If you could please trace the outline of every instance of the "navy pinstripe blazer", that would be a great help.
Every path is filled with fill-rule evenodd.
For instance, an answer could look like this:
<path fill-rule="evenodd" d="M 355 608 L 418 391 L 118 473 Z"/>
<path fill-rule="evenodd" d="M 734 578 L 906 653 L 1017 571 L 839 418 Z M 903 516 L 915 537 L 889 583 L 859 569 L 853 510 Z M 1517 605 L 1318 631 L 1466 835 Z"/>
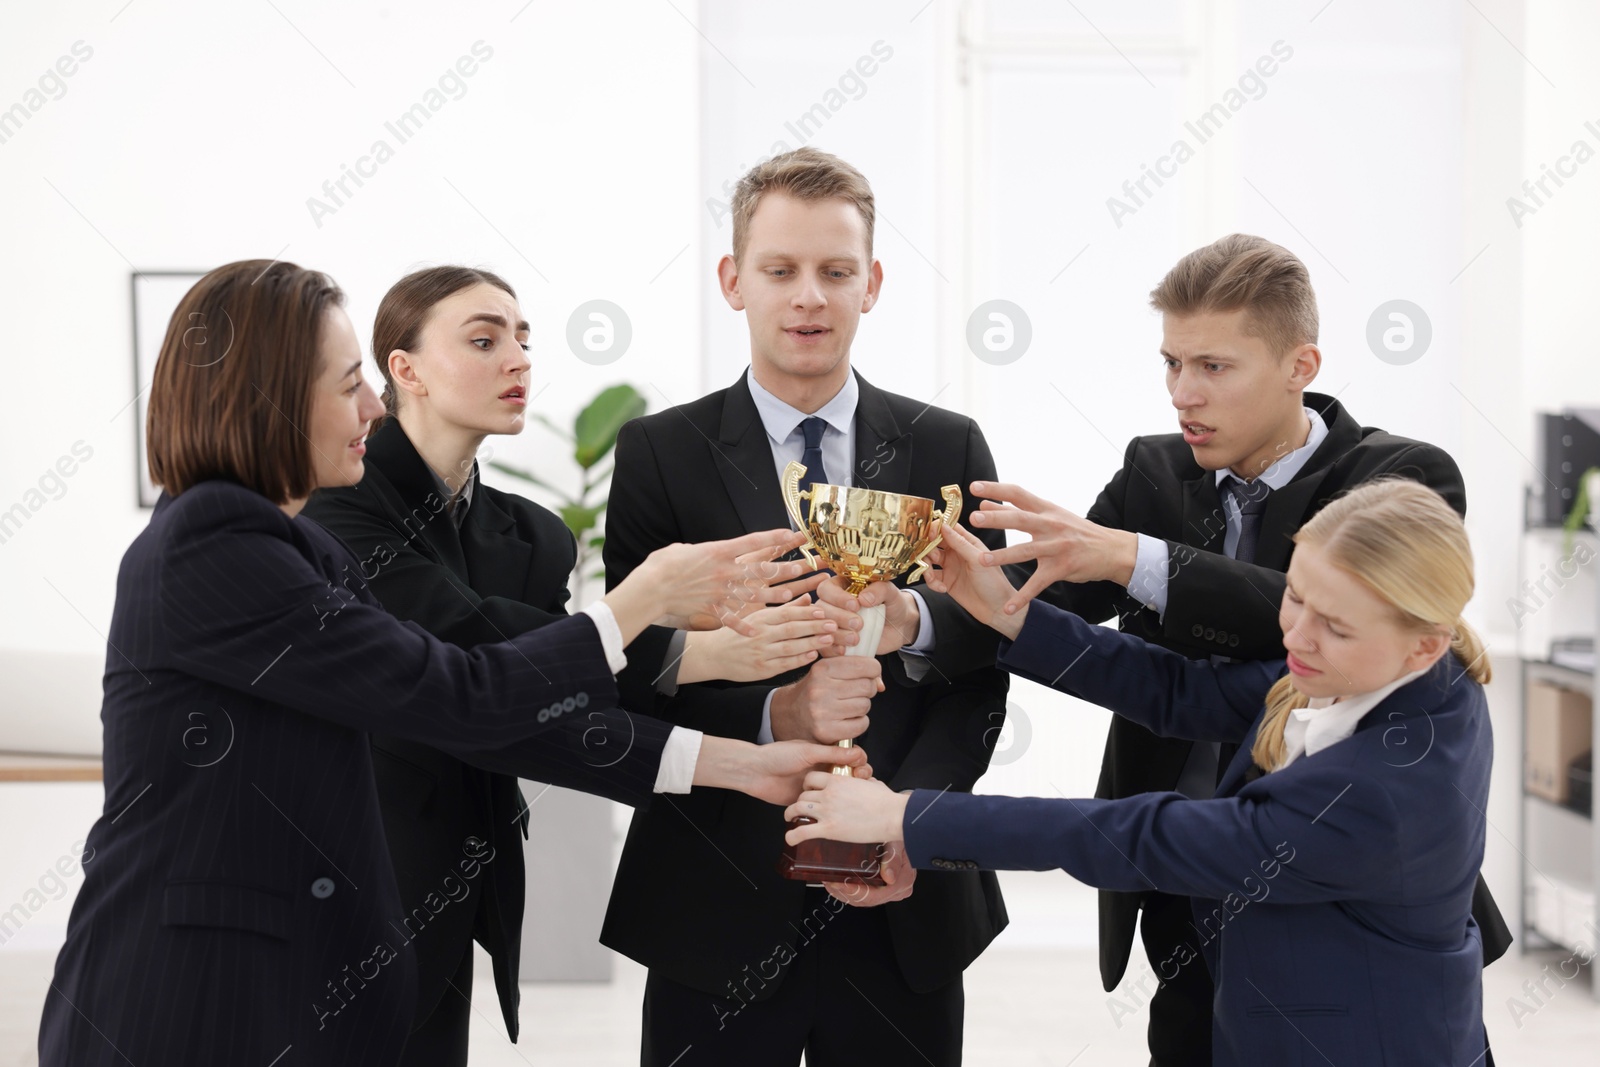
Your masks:
<path fill-rule="evenodd" d="M 537 779 L 555 765 L 591 779 L 584 789 L 633 805 L 648 803 L 669 725 L 616 710 L 617 690 L 591 619 L 580 615 L 500 643 L 462 650 L 388 614 L 364 586 L 363 561 L 314 521 L 290 518 L 263 496 L 220 479 L 159 500 L 150 523 L 123 556 L 109 638 L 103 704 L 106 807 L 87 837 L 85 875 L 46 1001 L 39 1039 L 41 1067 L 128 1064 L 380 1065 L 396 1063 L 413 1012 L 413 954 L 398 951 L 447 908 L 462 908 L 497 859 L 490 844 L 469 839 L 454 862 L 439 867 L 437 892 L 403 915 L 380 818 L 367 730 L 411 738 L 495 769 Z"/>

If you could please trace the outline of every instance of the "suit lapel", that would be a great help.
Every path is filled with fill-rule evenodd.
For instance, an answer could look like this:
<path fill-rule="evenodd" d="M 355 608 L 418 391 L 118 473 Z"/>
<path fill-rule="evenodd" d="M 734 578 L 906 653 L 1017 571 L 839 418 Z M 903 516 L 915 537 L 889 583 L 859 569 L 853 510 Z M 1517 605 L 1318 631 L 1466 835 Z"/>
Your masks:
<path fill-rule="evenodd" d="M 726 391 L 717 441 L 712 442 L 714 463 L 746 533 L 792 527 L 782 499 L 770 443 L 744 377 Z"/>
<path fill-rule="evenodd" d="M 782 499 L 769 439 L 744 377 L 726 392 L 714 457 L 716 468 L 746 532 L 792 526 Z M 902 432 L 882 391 L 857 374 L 859 394 L 853 425 L 855 460 L 850 483 L 855 486 L 896 493 L 907 493 L 910 484 L 913 434 Z"/>
<path fill-rule="evenodd" d="M 472 588 L 482 596 L 498 596 L 520 600 L 526 599 L 529 568 L 537 547 L 516 532 L 514 519 L 496 503 L 480 482 L 475 490 L 472 504 L 459 532 L 464 554 L 470 569 Z"/>
<path fill-rule="evenodd" d="M 1270 495 L 1263 516 L 1255 563 L 1274 570 L 1285 571 L 1292 549 L 1292 536 L 1324 502 L 1319 491 L 1335 462 L 1360 442 L 1360 428 L 1334 399 L 1320 394 L 1305 394 L 1304 403 L 1318 410 L 1328 428 L 1328 435 L 1291 481 Z"/>
<path fill-rule="evenodd" d="M 854 420 L 854 462 L 851 485 L 886 492 L 903 494 L 909 492 L 912 458 L 913 434 L 909 431 L 902 433 L 883 393 L 856 373 L 859 393 Z"/>
<path fill-rule="evenodd" d="M 1217 787 L 1214 796 L 1219 798 L 1234 795 L 1242 787 L 1246 773 L 1254 764 L 1251 752 L 1256 740 L 1261 722 L 1260 718 L 1237 749 Z"/>
<path fill-rule="evenodd" d="M 416 530 L 415 540 L 421 543 L 422 548 L 450 568 L 464 581 L 469 581 L 468 568 L 456 528 L 445 510 L 445 501 L 434 481 L 431 473 L 398 421 L 391 418 L 368 439 L 368 460 L 382 472 L 399 495 L 400 527 L 410 535 Z"/>
<path fill-rule="evenodd" d="M 1226 522 L 1213 472 L 1203 470 L 1198 477 L 1183 483 L 1182 532 L 1182 543 L 1195 548 L 1219 553 L 1223 552 Z"/>

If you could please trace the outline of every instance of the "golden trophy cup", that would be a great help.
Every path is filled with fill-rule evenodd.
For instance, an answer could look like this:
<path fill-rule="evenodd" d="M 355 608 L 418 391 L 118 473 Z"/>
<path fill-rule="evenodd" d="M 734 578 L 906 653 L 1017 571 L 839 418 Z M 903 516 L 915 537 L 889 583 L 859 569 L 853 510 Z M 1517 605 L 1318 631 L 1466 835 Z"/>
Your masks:
<path fill-rule="evenodd" d="M 804 493 L 799 487 L 807 467 L 791 461 L 782 473 L 781 490 L 792 521 L 810 540 L 798 550 L 814 568 L 820 564 L 848 580 L 851 595 L 859 594 L 872 582 L 890 581 L 908 572 L 907 585 L 916 582 L 928 568 L 924 557 L 941 542 L 943 523 L 958 521 L 963 499 L 958 485 L 941 487 L 945 508 L 937 511 L 932 499 L 868 489 L 817 483 Z M 850 881 L 875 886 L 885 885 L 880 872 L 885 845 L 865 845 L 814 839 L 785 848 L 779 859 L 779 872 L 786 878 L 814 883 Z M 861 609 L 863 624 L 857 644 L 846 649 L 844 655 L 874 656 L 887 615 L 884 604 Z M 850 767 L 835 767 L 834 773 L 850 777 Z M 803 816 L 790 824 L 790 828 L 813 821 Z M 809 499 L 808 516 L 802 516 L 801 500 Z M 844 739 L 838 745 L 851 748 L 852 742 Z"/>

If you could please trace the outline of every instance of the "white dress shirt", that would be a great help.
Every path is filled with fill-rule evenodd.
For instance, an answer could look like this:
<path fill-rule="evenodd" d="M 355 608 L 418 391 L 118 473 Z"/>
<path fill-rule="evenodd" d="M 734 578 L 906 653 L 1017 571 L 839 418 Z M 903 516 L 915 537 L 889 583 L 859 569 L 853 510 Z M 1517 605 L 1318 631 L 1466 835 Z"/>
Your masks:
<path fill-rule="evenodd" d="M 701 731 L 674 726 L 664 746 L 653 791 L 659 793 L 687 793 L 691 791 L 694 770 L 703 738 Z M 611 673 L 618 675 L 627 663 L 620 629 L 609 606 L 597 601 L 579 612 L 590 615 L 597 629 Z M 471 505 L 477 479 L 477 464 L 475 463 L 460 491 L 464 503 L 455 516 L 457 528 L 461 525 Z M 453 497 L 449 485 L 429 467 L 429 472 L 447 503 Z"/>
<path fill-rule="evenodd" d="M 653 791 L 659 793 L 687 793 L 691 791 L 694 772 L 703 738 L 702 731 L 673 726 L 665 743 Z M 599 634 L 609 667 L 613 674 L 619 674 L 627 664 L 621 632 L 610 606 L 601 601 L 597 601 L 579 610 L 591 617 Z"/>
<path fill-rule="evenodd" d="M 1405 675 L 1377 690 L 1363 694 L 1341 698 L 1320 697 L 1312 699 L 1307 707 L 1292 711 L 1285 724 L 1285 756 L 1276 769 L 1281 770 L 1302 755 L 1313 755 L 1351 736 L 1362 719 L 1396 690 L 1426 673 L 1427 667 Z"/>
<path fill-rule="evenodd" d="M 1167 606 L 1170 554 L 1166 541 L 1143 533 L 1138 535 L 1136 564 L 1127 588 L 1131 596 L 1163 615 Z M 1273 490 L 1280 489 L 1294 478 L 1329 434 L 1326 423 L 1317 411 L 1306 406 L 1305 410 L 1310 426 L 1306 442 L 1278 459 L 1256 479 Z M 1224 554 L 1233 559 L 1242 528 L 1239 506 L 1232 493 L 1223 493 L 1222 500 L 1225 523 Z M 1237 477 L 1228 467 L 1213 473 L 1219 490 L 1227 478 Z"/>
<path fill-rule="evenodd" d="M 855 462 L 854 419 L 859 399 L 859 383 L 852 371 L 838 393 L 813 414 L 826 422 L 821 447 L 826 484 L 852 487 Z M 780 483 L 783 471 L 789 462 L 801 460 L 804 452 L 804 436 L 800 425 L 810 416 L 782 400 L 760 385 L 752 371 L 748 371 L 745 378 L 766 433 Z M 920 594 L 912 589 L 911 595 L 917 599 L 920 620 L 917 637 L 901 650 L 919 656 L 934 647 L 930 615 Z M 773 741 L 770 713 L 774 690 L 767 694 L 757 743 L 765 744 Z M 914 678 L 927 669 L 927 663 L 907 660 L 907 671 Z"/>

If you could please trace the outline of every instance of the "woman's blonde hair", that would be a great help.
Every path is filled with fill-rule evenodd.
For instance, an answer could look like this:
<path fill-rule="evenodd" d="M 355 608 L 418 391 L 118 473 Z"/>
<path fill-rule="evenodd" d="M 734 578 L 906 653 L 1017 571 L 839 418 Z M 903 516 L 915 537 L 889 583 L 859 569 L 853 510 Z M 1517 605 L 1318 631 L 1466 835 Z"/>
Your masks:
<path fill-rule="evenodd" d="M 1471 549 L 1462 520 L 1436 491 L 1411 480 L 1392 478 L 1367 483 L 1333 500 L 1301 527 L 1292 540 L 1297 544 L 1315 544 L 1325 551 L 1329 561 L 1359 579 L 1390 605 L 1401 625 L 1422 632 L 1449 632 L 1452 651 L 1472 680 L 1485 685 L 1492 676 L 1482 641 L 1459 614 L 1474 593 L 1474 570 Z M 1273 685 L 1266 698 L 1266 711 L 1251 755 L 1264 770 L 1276 770 L 1285 755 L 1284 728 L 1291 711 L 1308 706 L 1309 700 L 1293 686 L 1293 675 L 1286 674 Z"/>

